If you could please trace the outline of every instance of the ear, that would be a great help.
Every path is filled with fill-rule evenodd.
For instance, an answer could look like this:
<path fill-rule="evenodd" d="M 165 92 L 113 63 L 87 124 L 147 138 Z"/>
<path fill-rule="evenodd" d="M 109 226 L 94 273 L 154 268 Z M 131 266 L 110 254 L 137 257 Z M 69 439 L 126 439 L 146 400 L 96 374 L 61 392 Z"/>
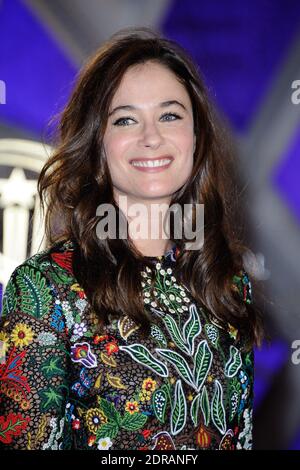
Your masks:
<path fill-rule="evenodd" d="M 196 136 L 194 133 L 193 146 L 193 153 L 194 153 L 196 146 Z"/>

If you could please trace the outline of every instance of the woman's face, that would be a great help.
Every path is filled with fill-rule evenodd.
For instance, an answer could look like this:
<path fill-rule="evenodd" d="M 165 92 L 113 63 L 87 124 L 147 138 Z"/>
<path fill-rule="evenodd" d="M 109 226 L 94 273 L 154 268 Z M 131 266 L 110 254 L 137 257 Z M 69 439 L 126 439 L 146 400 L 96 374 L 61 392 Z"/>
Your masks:
<path fill-rule="evenodd" d="M 130 201 L 150 203 L 170 201 L 173 194 L 185 184 L 191 172 L 193 165 L 193 156 L 196 140 L 194 133 L 192 105 L 186 89 L 169 69 L 157 63 L 151 61 L 130 67 L 125 74 L 112 100 L 109 112 L 109 116 L 103 143 L 114 188 L 114 194 L 127 196 Z"/>

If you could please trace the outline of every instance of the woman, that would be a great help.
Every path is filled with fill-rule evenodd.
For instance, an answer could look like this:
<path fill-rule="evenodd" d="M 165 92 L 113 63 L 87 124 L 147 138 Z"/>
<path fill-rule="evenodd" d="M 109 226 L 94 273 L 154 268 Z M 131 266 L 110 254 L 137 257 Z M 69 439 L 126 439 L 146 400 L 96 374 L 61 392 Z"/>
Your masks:
<path fill-rule="evenodd" d="M 7 359 L 1 366 L 1 420 L 0 441 L 5 449 L 252 449 L 253 346 L 260 344 L 263 335 L 260 315 L 252 301 L 250 275 L 243 266 L 244 247 L 236 235 L 237 226 L 233 224 L 232 182 L 228 180 L 228 153 L 196 66 L 181 47 L 146 28 L 133 28 L 116 34 L 98 50 L 82 70 L 69 102 L 61 116 L 57 148 L 42 170 L 38 183 L 39 195 L 46 211 L 47 249 L 30 257 L 12 273 L 5 292 L 1 336 Z M 176 223 L 171 220 L 167 239 L 164 225 L 156 239 L 148 234 L 141 239 L 131 225 L 128 237 L 104 236 L 99 205 L 106 204 L 114 208 L 122 221 L 131 224 L 136 202 L 143 205 L 142 226 L 159 221 L 149 210 L 157 203 L 166 207 L 205 204 L 204 245 L 197 249 L 187 249 L 187 236 L 176 237 Z M 122 205 L 125 197 L 128 212 Z M 163 212 L 165 223 L 168 211 Z"/>

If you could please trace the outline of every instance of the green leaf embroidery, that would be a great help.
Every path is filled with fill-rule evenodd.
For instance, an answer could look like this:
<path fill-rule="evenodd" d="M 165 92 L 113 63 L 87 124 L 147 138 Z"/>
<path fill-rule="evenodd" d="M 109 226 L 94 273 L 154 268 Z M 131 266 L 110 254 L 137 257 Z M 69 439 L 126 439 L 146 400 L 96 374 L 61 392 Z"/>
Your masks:
<path fill-rule="evenodd" d="M 168 369 L 166 365 L 156 359 L 150 352 L 147 348 L 140 344 L 137 343 L 129 346 L 120 346 L 119 349 L 126 352 L 137 362 L 147 367 L 159 375 L 166 378 L 169 374 Z"/>
<path fill-rule="evenodd" d="M 183 391 L 181 379 L 176 382 L 174 397 L 174 402 L 171 414 L 171 434 L 176 435 L 182 430 L 185 425 L 186 421 L 187 413 L 187 406 L 185 396 Z"/>
<path fill-rule="evenodd" d="M 46 283 L 46 279 L 39 270 L 37 271 L 29 266 L 24 265 L 20 267 L 16 278 L 21 290 L 20 294 L 21 304 L 20 308 L 24 312 L 38 319 L 42 317 L 50 311 L 52 298 L 50 289 Z"/>
<path fill-rule="evenodd" d="M 40 368 L 45 377 L 50 378 L 56 375 L 64 375 L 65 371 L 61 363 L 61 357 L 51 356 L 45 361 L 44 361 Z"/>
<path fill-rule="evenodd" d="M 210 419 L 210 411 L 208 395 L 207 390 L 205 385 L 202 390 L 200 404 L 202 412 L 204 419 L 204 423 L 207 427 L 209 425 Z"/>
<path fill-rule="evenodd" d="M 190 414 L 191 414 L 192 421 L 194 425 L 194 427 L 197 427 L 198 423 L 199 415 L 200 395 L 199 393 L 193 400 L 191 406 Z"/>
<path fill-rule="evenodd" d="M 186 360 L 179 354 L 177 352 L 167 349 L 156 349 L 156 352 L 166 359 L 175 367 L 177 371 L 182 377 L 191 387 L 195 388 L 195 385 L 193 379 L 193 375 Z"/>
<path fill-rule="evenodd" d="M 19 435 L 26 427 L 28 423 L 27 418 L 23 418 L 22 413 L 10 413 L 6 419 L 3 415 L 0 424 L 0 442 L 10 444 L 12 441 L 13 436 Z"/>
<path fill-rule="evenodd" d="M 148 418 L 147 415 L 138 412 L 133 414 L 127 413 L 125 413 L 124 416 L 123 420 L 121 422 L 121 428 L 125 429 L 129 431 L 136 431 L 142 428 L 145 424 Z"/>
<path fill-rule="evenodd" d="M 152 396 L 152 404 L 154 412 L 155 415 L 158 420 L 163 423 L 165 422 L 165 417 L 166 409 L 168 401 L 168 394 L 164 386 L 163 387 L 157 390 L 155 390 Z"/>
<path fill-rule="evenodd" d="M 245 364 L 247 367 L 251 367 L 252 369 L 254 366 L 253 362 L 254 354 L 253 348 L 252 350 L 245 354 Z"/>
<path fill-rule="evenodd" d="M 103 439 L 109 437 L 110 439 L 114 439 L 117 435 L 119 431 L 119 427 L 116 423 L 113 422 L 109 423 L 103 424 L 97 432 L 96 437 L 97 441 L 99 439 Z"/>
<path fill-rule="evenodd" d="M 55 284 L 59 284 L 70 285 L 74 284 L 74 277 L 70 276 L 66 271 L 66 270 L 57 264 L 55 262 L 55 269 L 51 269 L 51 279 Z"/>
<path fill-rule="evenodd" d="M 4 318 L 10 313 L 14 312 L 16 308 L 17 301 L 16 292 L 16 287 L 14 281 L 10 279 L 7 284 L 3 297 L 3 305 L 2 318 Z"/>
<path fill-rule="evenodd" d="M 63 399 L 63 397 L 61 393 L 57 388 L 55 389 L 51 387 L 48 387 L 48 388 L 40 390 L 38 393 L 41 399 L 41 403 L 40 407 L 42 412 L 47 411 L 51 408 L 60 409 L 62 405 Z"/>
<path fill-rule="evenodd" d="M 188 351 L 192 356 L 194 353 L 194 341 L 196 337 L 200 334 L 202 329 L 200 320 L 198 312 L 195 305 L 191 304 L 189 308 L 190 316 L 183 328 L 183 335 L 188 346 Z"/>
<path fill-rule="evenodd" d="M 214 424 L 221 433 L 224 434 L 226 430 L 225 409 L 224 410 L 223 399 L 223 390 L 222 386 L 218 380 L 215 380 L 215 391 L 212 399 L 211 406 L 211 414 L 212 420 Z"/>
<path fill-rule="evenodd" d="M 108 420 L 112 421 L 117 424 L 121 423 L 121 416 L 116 409 L 112 403 L 105 399 L 101 397 L 99 397 L 99 406 L 100 408 L 108 419 Z"/>
<path fill-rule="evenodd" d="M 86 332 L 85 332 L 83 336 L 86 337 L 92 337 L 93 335 L 92 331 L 88 331 Z"/>
<path fill-rule="evenodd" d="M 203 341 L 199 342 L 195 356 L 194 375 L 195 384 L 198 392 L 200 390 L 206 378 L 212 363 L 213 355 L 210 349 L 206 340 L 201 340 Z"/>
<path fill-rule="evenodd" d="M 230 357 L 225 366 L 225 375 L 230 378 L 235 376 L 242 365 L 242 361 L 240 352 L 235 346 L 231 345 L 230 348 Z"/>
<path fill-rule="evenodd" d="M 179 331 L 177 323 L 171 315 L 167 314 L 163 319 L 167 329 L 171 337 L 173 342 L 177 345 L 179 349 L 188 354 L 189 354 L 189 350 L 186 345 L 184 339 Z"/>

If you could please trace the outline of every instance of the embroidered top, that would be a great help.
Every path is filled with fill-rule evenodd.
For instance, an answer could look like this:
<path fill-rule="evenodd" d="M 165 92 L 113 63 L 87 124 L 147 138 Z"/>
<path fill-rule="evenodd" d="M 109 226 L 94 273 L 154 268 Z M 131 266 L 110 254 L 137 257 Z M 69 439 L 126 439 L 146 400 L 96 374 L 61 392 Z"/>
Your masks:
<path fill-rule="evenodd" d="M 75 278 L 72 269 L 73 242 L 69 240 L 55 244 L 55 250 L 45 250 L 30 257 L 15 269 L 10 278 L 4 294 L 0 333 L 2 358 L 0 356 L 0 447 L 7 449 L 115 449 L 161 450 L 182 449 L 252 449 L 253 367 L 253 351 L 241 352 L 237 330 L 228 323 L 228 330 L 221 327 L 202 306 L 194 301 L 189 290 L 178 282 L 173 272 L 178 251 L 174 247 L 161 257 L 151 257 L 155 276 L 155 298 L 151 298 L 149 291 L 149 266 L 142 273 L 142 290 L 145 307 L 151 311 L 154 319 L 149 338 L 141 340 L 138 325 L 126 316 L 111 320 L 100 333 L 95 333 L 96 320 L 83 290 Z M 246 272 L 242 271 L 233 278 L 233 288 L 239 292 L 245 302 L 252 302 L 251 284 Z M 157 299 L 165 306 L 158 308 Z"/>

